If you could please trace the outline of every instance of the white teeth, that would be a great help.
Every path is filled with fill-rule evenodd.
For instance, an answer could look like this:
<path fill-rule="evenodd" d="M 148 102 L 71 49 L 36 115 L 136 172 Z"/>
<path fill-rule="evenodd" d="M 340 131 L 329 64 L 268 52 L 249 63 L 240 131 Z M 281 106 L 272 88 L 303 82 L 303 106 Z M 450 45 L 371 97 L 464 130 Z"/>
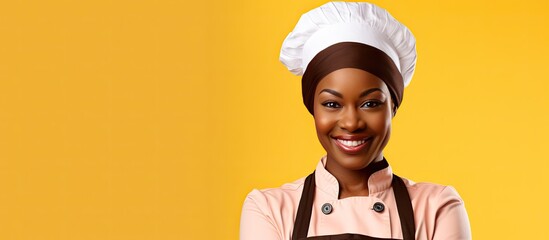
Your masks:
<path fill-rule="evenodd" d="M 337 139 L 337 141 L 338 141 L 344 145 L 347 146 L 351 147 L 355 147 L 364 143 L 365 143 L 365 140 L 356 141 L 352 141 Z"/>

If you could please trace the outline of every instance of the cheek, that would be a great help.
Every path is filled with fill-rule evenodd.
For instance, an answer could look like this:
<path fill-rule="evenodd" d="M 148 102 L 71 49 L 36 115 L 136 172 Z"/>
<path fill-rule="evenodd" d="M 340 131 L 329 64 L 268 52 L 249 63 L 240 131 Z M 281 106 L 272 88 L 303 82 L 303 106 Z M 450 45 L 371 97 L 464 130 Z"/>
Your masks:
<path fill-rule="evenodd" d="M 319 114 L 319 116 L 315 116 L 315 125 L 317 133 L 320 136 L 329 133 L 333 127 L 333 125 L 332 121 L 328 118 L 324 116 Z"/>
<path fill-rule="evenodd" d="M 391 115 L 386 112 L 385 113 L 381 113 L 373 115 L 369 115 L 365 116 L 365 118 L 367 122 L 367 128 L 369 128 L 369 131 L 375 132 L 379 134 L 381 134 L 385 133 L 390 130 L 391 126 Z"/>
<path fill-rule="evenodd" d="M 323 114 L 316 114 L 314 120 L 315 118 L 315 126 L 318 139 L 321 144 L 325 149 L 329 146 L 330 142 L 330 134 L 333 130 L 336 125 L 334 119 L 332 119 L 329 115 Z"/>
<path fill-rule="evenodd" d="M 377 129 L 386 129 L 390 127 L 391 123 L 391 118 L 389 117 L 384 116 L 379 118 L 378 118 L 374 120 L 372 128 L 373 127 L 375 127 Z"/>

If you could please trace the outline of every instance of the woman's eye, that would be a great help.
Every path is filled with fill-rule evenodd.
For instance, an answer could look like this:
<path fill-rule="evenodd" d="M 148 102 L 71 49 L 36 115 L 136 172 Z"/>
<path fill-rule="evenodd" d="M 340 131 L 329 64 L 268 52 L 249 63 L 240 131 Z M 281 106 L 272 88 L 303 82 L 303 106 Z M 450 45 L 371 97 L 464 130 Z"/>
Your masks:
<path fill-rule="evenodd" d="M 374 108 L 380 105 L 381 103 L 382 102 L 374 101 L 369 101 L 365 102 L 362 106 L 362 108 Z"/>
<path fill-rule="evenodd" d="M 322 103 L 322 105 L 328 108 L 338 108 L 341 106 L 338 103 L 334 102 L 324 102 L 326 103 Z"/>

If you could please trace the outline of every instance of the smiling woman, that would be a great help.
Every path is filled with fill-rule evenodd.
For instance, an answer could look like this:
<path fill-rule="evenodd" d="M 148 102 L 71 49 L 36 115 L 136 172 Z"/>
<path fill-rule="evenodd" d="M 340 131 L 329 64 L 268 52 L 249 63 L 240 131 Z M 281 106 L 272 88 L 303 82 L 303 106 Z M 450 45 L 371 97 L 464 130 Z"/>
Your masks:
<path fill-rule="evenodd" d="M 241 227 L 241 239 L 341 239 L 471 239 L 468 217 L 462 199 L 452 187 L 429 183 L 417 183 L 394 174 L 383 154 L 391 133 L 391 122 L 402 102 L 404 87 L 409 84 L 413 74 L 416 60 L 415 39 L 408 29 L 393 18 L 384 10 L 372 4 L 362 3 L 331 2 L 304 14 L 293 31 L 284 41 L 281 52 L 281 60 L 294 74 L 303 75 L 302 82 L 303 102 L 314 118 L 318 139 L 326 152 L 313 173 L 306 177 L 278 188 L 251 191 L 247 196 L 242 210 Z"/>

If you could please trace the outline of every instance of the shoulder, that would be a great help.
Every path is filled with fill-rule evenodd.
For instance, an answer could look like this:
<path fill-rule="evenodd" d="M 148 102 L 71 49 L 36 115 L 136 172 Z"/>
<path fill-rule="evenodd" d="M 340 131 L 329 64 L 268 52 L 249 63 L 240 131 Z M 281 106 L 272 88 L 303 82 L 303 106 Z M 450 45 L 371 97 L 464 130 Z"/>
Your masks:
<path fill-rule="evenodd" d="M 285 184 L 277 188 L 259 189 L 254 189 L 247 195 L 243 205 L 241 217 L 241 223 L 240 227 L 241 239 L 257 239 L 257 236 L 264 236 L 263 239 L 284 239 L 285 234 L 291 229 L 299 203 L 305 177 L 301 178 L 293 182 Z"/>
<path fill-rule="evenodd" d="M 416 214 L 434 221 L 449 213 L 456 212 L 463 212 L 454 216 L 458 217 L 466 217 L 465 205 L 463 200 L 454 187 L 446 185 L 436 184 L 437 183 L 422 182 L 416 183 L 410 180 L 404 179 L 405 183 L 407 186 L 414 210 Z"/>
<path fill-rule="evenodd" d="M 305 176 L 293 182 L 284 184 L 281 186 L 276 188 L 256 189 L 252 190 L 246 197 L 245 204 L 255 204 L 259 208 L 270 208 L 274 207 L 279 208 L 283 205 L 293 202 L 297 199 L 298 202 L 302 192 Z"/>
<path fill-rule="evenodd" d="M 417 183 L 407 179 L 403 179 L 407 187 L 413 206 L 416 222 L 422 225 L 419 229 L 425 232 L 426 236 L 430 236 L 429 239 L 471 239 L 471 235 L 470 224 L 463 200 L 454 187 L 432 183 L 421 182 Z"/>
<path fill-rule="evenodd" d="M 413 199 L 411 200 L 418 199 L 430 200 L 431 203 L 436 200 L 437 202 L 450 200 L 458 202 L 463 203 L 463 201 L 461 197 L 455 188 L 451 186 L 427 182 L 415 182 L 409 179 L 403 178 L 409 192 L 410 196 Z"/>

